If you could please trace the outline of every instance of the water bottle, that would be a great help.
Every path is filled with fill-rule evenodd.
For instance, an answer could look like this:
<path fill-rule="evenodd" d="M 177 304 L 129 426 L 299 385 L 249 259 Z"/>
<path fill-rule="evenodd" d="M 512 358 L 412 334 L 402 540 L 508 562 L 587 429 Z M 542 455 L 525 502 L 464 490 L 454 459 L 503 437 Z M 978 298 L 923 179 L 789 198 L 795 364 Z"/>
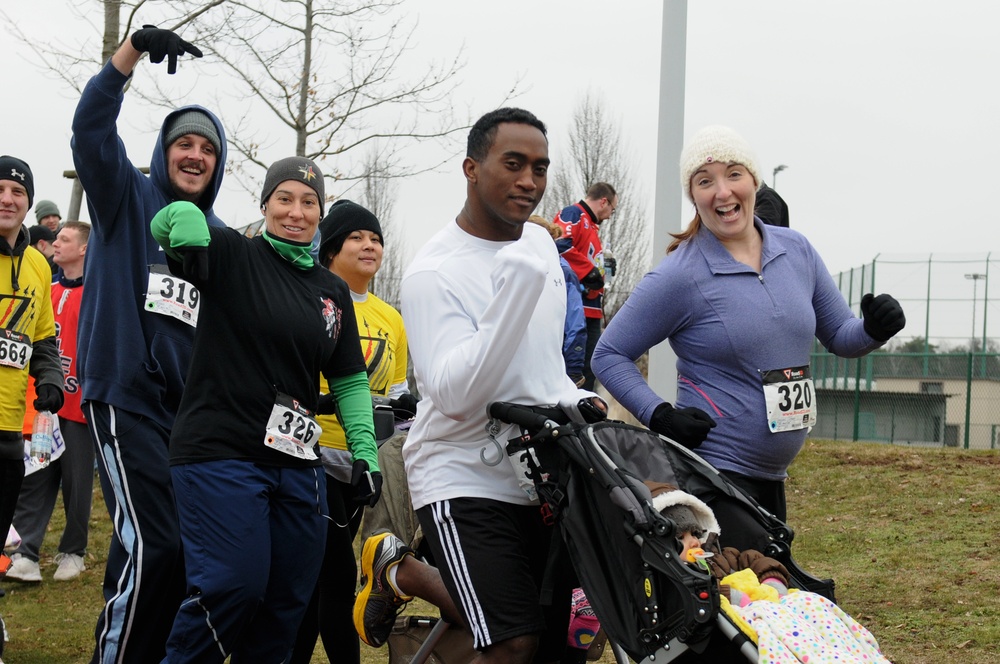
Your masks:
<path fill-rule="evenodd" d="M 33 422 L 30 449 L 31 463 L 39 468 L 44 468 L 49 464 L 53 445 L 54 415 L 48 411 L 41 411 L 36 414 Z"/>

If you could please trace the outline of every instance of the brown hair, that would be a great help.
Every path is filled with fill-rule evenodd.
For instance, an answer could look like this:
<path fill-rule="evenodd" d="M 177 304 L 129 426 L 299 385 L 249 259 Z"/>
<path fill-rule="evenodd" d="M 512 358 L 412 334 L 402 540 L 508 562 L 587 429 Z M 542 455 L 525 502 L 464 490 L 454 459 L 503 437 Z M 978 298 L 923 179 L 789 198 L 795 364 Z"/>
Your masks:
<path fill-rule="evenodd" d="M 598 201 L 603 198 L 607 198 L 609 201 L 613 201 L 618 196 L 613 186 L 605 182 L 598 182 L 591 185 L 586 192 L 585 198 L 589 200 Z"/>
<path fill-rule="evenodd" d="M 77 230 L 82 244 L 88 244 L 91 230 L 91 226 L 89 223 L 81 221 L 67 221 L 62 224 L 61 230 L 66 228 Z"/>
<path fill-rule="evenodd" d="M 545 228 L 553 239 L 556 240 L 563 236 L 563 231 L 559 226 L 539 215 L 532 215 L 526 220 L 536 224 Z"/>
<path fill-rule="evenodd" d="M 701 225 L 700 215 L 696 212 L 695 216 L 688 225 L 685 230 L 679 233 L 669 233 L 673 239 L 666 249 L 666 254 L 669 254 L 678 248 L 684 242 L 692 238 L 699 232 Z"/>

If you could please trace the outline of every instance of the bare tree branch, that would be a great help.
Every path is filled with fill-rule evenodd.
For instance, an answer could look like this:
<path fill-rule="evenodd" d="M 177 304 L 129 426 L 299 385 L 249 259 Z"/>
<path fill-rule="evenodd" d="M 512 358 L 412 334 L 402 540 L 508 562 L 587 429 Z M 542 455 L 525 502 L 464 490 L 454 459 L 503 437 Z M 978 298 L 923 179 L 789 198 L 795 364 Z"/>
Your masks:
<path fill-rule="evenodd" d="M 416 26 L 397 17 L 403 0 L 273 0 L 258 2 L 228 0 L 223 11 L 212 14 L 209 20 L 198 22 L 194 41 L 227 69 L 241 90 L 240 117 L 222 117 L 228 127 L 261 126 L 261 116 L 273 117 L 288 130 L 296 153 L 327 164 L 336 156 L 337 169 L 323 168 L 334 181 L 364 180 L 372 163 L 361 148 L 375 144 L 374 152 L 385 156 L 379 181 L 438 167 L 415 166 L 405 157 L 409 147 L 432 142 L 449 151 L 442 164 L 462 147 L 454 135 L 470 126 L 469 118 L 459 118 L 451 101 L 463 63 L 461 52 L 447 61 L 431 63 L 416 76 L 403 76 L 401 59 L 413 50 Z M 272 136 L 261 131 L 250 139 L 232 132 L 231 146 L 247 162 L 233 168 L 241 182 L 262 166 L 262 151 Z"/>
<path fill-rule="evenodd" d="M 605 320 L 611 320 L 647 269 L 649 263 L 651 229 L 646 207 L 647 198 L 635 170 L 635 162 L 630 158 L 631 150 L 622 133 L 621 123 L 610 117 L 601 99 L 589 92 L 574 111 L 571 129 L 567 138 L 568 150 L 560 155 L 543 202 L 546 216 L 551 218 L 563 207 L 581 199 L 589 186 L 597 182 L 608 182 L 617 190 L 619 199 L 615 215 L 601 225 L 600 233 L 606 256 L 613 255 L 617 263 L 616 275 L 606 285 L 604 303 Z"/>
<path fill-rule="evenodd" d="M 370 289 L 379 297 L 395 308 L 399 309 L 400 288 L 403 269 L 403 251 L 402 237 L 395 232 L 396 226 L 393 216 L 398 189 L 397 183 L 390 175 L 393 169 L 391 153 L 377 144 L 371 144 L 366 154 L 364 168 L 367 174 L 360 183 L 360 202 L 372 212 L 380 221 L 384 241 L 389 247 L 384 251 L 381 267 L 371 282 Z"/>

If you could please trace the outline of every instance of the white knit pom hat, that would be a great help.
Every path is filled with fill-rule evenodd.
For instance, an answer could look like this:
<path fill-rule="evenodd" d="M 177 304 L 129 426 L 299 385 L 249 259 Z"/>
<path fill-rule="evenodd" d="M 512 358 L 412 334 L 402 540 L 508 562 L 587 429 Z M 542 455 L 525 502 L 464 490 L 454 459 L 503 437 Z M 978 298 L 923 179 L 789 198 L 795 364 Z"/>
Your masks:
<path fill-rule="evenodd" d="M 704 164 L 716 162 L 731 163 L 739 163 L 746 167 L 755 180 L 758 188 L 762 182 L 752 150 L 744 138 L 730 127 L 719 125 L 711 125 L 698 131 L 683 148 L 680 159 L 681 182 L 685 195 L 693 201 L 691 194 L 691 178 Z"/>

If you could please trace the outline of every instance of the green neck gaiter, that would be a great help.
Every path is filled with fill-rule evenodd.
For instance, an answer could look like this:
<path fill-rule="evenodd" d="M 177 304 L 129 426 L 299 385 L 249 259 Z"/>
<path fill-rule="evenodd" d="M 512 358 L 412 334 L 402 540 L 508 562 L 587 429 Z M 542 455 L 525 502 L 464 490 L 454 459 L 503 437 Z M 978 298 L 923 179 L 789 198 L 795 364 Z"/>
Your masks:
<path fill-rule="evenodd" d="M 279 255 L 297 267 L 304 270 L 312 268 L 316 264 L 311 251 L 314 242 L 306 243 L 301 243 L 283 239 L 272 236 L 265 230 L 262 234 L 265 239 L 274 249 Z"/>

